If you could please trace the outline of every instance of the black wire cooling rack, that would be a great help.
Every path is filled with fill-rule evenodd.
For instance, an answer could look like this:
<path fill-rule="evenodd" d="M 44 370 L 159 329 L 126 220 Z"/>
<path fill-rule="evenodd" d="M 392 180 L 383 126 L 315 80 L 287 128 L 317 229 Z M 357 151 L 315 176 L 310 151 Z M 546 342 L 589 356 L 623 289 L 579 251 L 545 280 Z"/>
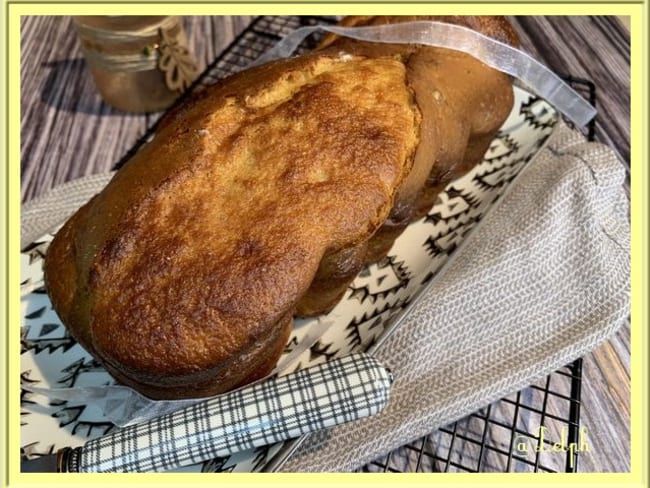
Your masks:
<path fill-rule="evenodd" d="M 527 388 L 500 400 L 450 425 L 436 430 L 429 435 L 402 447 L 362 468 L 362 472 L 576 472 L 578 462 L 578 451 L 570 446 L 580 446 L 581 436 L 580 423 L 582 360 L 578 359 Z M 190 88 L 175 104 L 182 103 L 184 99 L 203 87 L 241 70 L 272 46 L 285 35 L 301 26 L 334 23 L 336 17 L 306 16 L 269 17 L 263 16 L 255 19 L 202 73 Z M 564 79 L 595 106 L 596 92 L 593 82 L 564 75 Z M 114 167 L 118 168 L 127 160 L 154 134 L 159 117 L 145 133 Z M 316 33 L 306 40 L 297 52 L 313 49 L 320 39 Z M 593 121 L 584 130 L 589 140 L 594 140 L 595 126 Z"/>

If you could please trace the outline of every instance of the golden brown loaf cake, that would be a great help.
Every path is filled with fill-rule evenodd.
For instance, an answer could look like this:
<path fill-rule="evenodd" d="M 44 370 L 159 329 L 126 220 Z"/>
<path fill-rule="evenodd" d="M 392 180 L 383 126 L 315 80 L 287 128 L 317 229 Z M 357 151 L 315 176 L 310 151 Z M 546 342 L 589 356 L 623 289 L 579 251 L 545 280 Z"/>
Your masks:
<path fill-rule="evenodd" d="M 75 338 L 118 380 L 153 398 L 197 397 L 223 392 L 268 374 L 285 346 L 295 314 L 317 314 L 332 307 L 363 264 L 383 254 L 400 231 L 428 205 L 438 187 L 479 160 L 513 102 L 508 78 L 459 53 L 413 46 L 378 46 L 329 38 L 330 45 L 309 54 L 256 67 L 223 80 L 168 115 L 152 140 L 115 175 L 106 188 L 78 211 L 55 236 L 45 261 L 46 284 L 55 310 Z M 493 20 L 503 31 L 509 33 L 507 23 Z M 348 22 L 374 22 L 373 18 L 356 18 Z"/>
<path fill-rule="evenodd" d="M 118 172 L 105 189 L 78 212 L 55 237 L 46 260 L 47 284 L 55 309 L 78 341 L 99 359 L 115 377 L 153 397 L 197 396 L 224 391 L 269 372 L 286 343 L 296 303 L 308 288 L 324 254 L 365 242 L 387 217 L 396 188 L 409 172 L 417 143 L 420 115 L 405 81 L 404 65 L 390 58 L 345 58 L 320 53 L 252 69 L 207 90 L 201 97 L 170 116 L 153 139 Z"/>

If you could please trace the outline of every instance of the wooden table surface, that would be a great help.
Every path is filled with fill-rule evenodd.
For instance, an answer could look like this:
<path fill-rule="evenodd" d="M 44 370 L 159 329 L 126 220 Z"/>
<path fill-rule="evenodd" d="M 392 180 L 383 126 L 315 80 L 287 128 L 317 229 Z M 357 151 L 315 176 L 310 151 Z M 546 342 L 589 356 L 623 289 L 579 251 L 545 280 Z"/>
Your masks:
<path fill-rule="evenodd" d="M 145 131 L 155 116 L 127 114 L 111 108 L 100 100 L 80 51 L 70 17 L 27 16 L 22 18 L 21 44 L 21 197 L 24 202 L 43 194 L 56 185 L 81 176 L 108 171 Z M 630 141 L 630 39 L 628 31 L 617 17 L 584 17 L 520 17 L 512 19 L 524 49 L 558 73 L 591 80 L 596 84 L 598 114 L 595 138 L 615 148 L 629 169 Z M 628 471 L 630 467 L 629 445 L 630 439 L 630 330 L 626 325 L 608 342 L 584 357 L 580 424 L 588 431 L 589 452 L 579 453 L 579 471 Z M 184 21 L 190 42 L 190 48 L 203 66 L 216 57 L 250 21 L 251 17 L 186 17 Z"/>

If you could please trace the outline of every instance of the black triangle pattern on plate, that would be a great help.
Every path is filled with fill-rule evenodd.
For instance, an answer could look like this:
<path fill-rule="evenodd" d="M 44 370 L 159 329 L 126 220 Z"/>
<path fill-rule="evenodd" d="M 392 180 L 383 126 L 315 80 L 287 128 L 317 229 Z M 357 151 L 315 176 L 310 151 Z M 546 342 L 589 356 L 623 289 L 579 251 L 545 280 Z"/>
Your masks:
<path fill-rule="evenodd" d="M 44 323 L 41 328 L 39 332 L 39 337 L 41 337 L 48 334 L 61 327 L 61 325 L 56 323 Z"/>
<path fill-rule="evenodd" d="M 261 446 L 254 449 L 254 456 L 253 463 L 254 467 L 253 470 L 256 471 L 261 469 L 265 466 L 268 461 L 268 457 L 270 448 L 269 446 Z"/>
<path fill-rule="evenodd" d="M 310 349 L 310 362 L 322 357 L 323 357 L 327 360 L 331 359 L 337 356 L 339 352 L 339 349 L 333 349 L 334 345 L 335 344 L 331 343 L 323 344 L 319 339 Z"/>
<path fill-rule="evenodd" d="M 45 312 L 47 307 L 43 306 L 34 311 L 29 313 L 29 314 L 24 315 L 25 320 L 26 319 L 33 319 L 42 317 Z"/>
<path fill-rule="evenodd" d="M 80 376 L 86 373 L 96 372 L 100 372 L 104 371 L 103 367 L 95 360 L 90 357 L 82 357 L 80 358 L 61 369 L 62 374 L 58 382 L 63 387 L 71 387 L 75 386 Z"/>
<path fill-rule="evenodd" d="M 234 471 L 236 464 L 227 465 L 230 459 L 230 456 L 226 456 L 222 457 L 215 458 L 202 464 L 201 472 L 222 473 L 229 473 Z"/>
<path fill-rule="evenodd" d="M 61 338 L 43 339 L 25 339 L 21 341 L 21 354 L 24 354 L 32 350 L 35 354 L 39 354 L 44 351 L 48 351 L 51 355 L 59 350 L 65 353 L 74 347 L 78 343 L 66 332 L 66 336 Z"/>
<path fill-rule="evenodd" d="M 72 428 L 71 433 L 79 436 L 88 440 L 105 435 L 117 429 L 115 425 L 110 422 L 104 421 L 91 421 L 80 419 L 85 407 L 76 418 Z"/>

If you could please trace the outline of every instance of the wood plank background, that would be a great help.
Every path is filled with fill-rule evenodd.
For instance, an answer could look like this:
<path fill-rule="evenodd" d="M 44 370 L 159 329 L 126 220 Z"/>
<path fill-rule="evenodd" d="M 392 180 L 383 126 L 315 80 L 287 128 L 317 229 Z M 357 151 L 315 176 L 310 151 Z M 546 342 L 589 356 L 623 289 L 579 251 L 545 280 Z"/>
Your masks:
<path fill-rule="evenodd" d="M 99 97 L 82 56 L 70 17 L 25 16 L 21 22 L 21 194 L 23 202 L 35 198 L 57 185 L 80 176 L 108 171 L 127 151 L 144 132 L 153 119 L 150 115 L 125 114 L 109 107 Z M 523 48 L 556 72 L 593 81 L 597 88 L 599 114 L 596 127 L 596 139 L 614 148 L 629 169 L 630 143 L 630 34 L 617 17 L 563 17 L 517 17 L 511 19 L 520 36 Z M 584 358 L 582 392 L 581 425 L 587 428 L 590 451 L 579 454 L 579 471 L 628 471 L 630 467 L 629 448 L 630 386 L 630 326 L 619 331 L 611 340 Z M 192 50 L 203 66 L 216 57 L 251 21 L 251 17 L 185 17 L 184 22 Z M 439 433 L 434 433 L 429 440 L 434 443 Z M 468 427 L 473 419 L 466 419 Z"/>

